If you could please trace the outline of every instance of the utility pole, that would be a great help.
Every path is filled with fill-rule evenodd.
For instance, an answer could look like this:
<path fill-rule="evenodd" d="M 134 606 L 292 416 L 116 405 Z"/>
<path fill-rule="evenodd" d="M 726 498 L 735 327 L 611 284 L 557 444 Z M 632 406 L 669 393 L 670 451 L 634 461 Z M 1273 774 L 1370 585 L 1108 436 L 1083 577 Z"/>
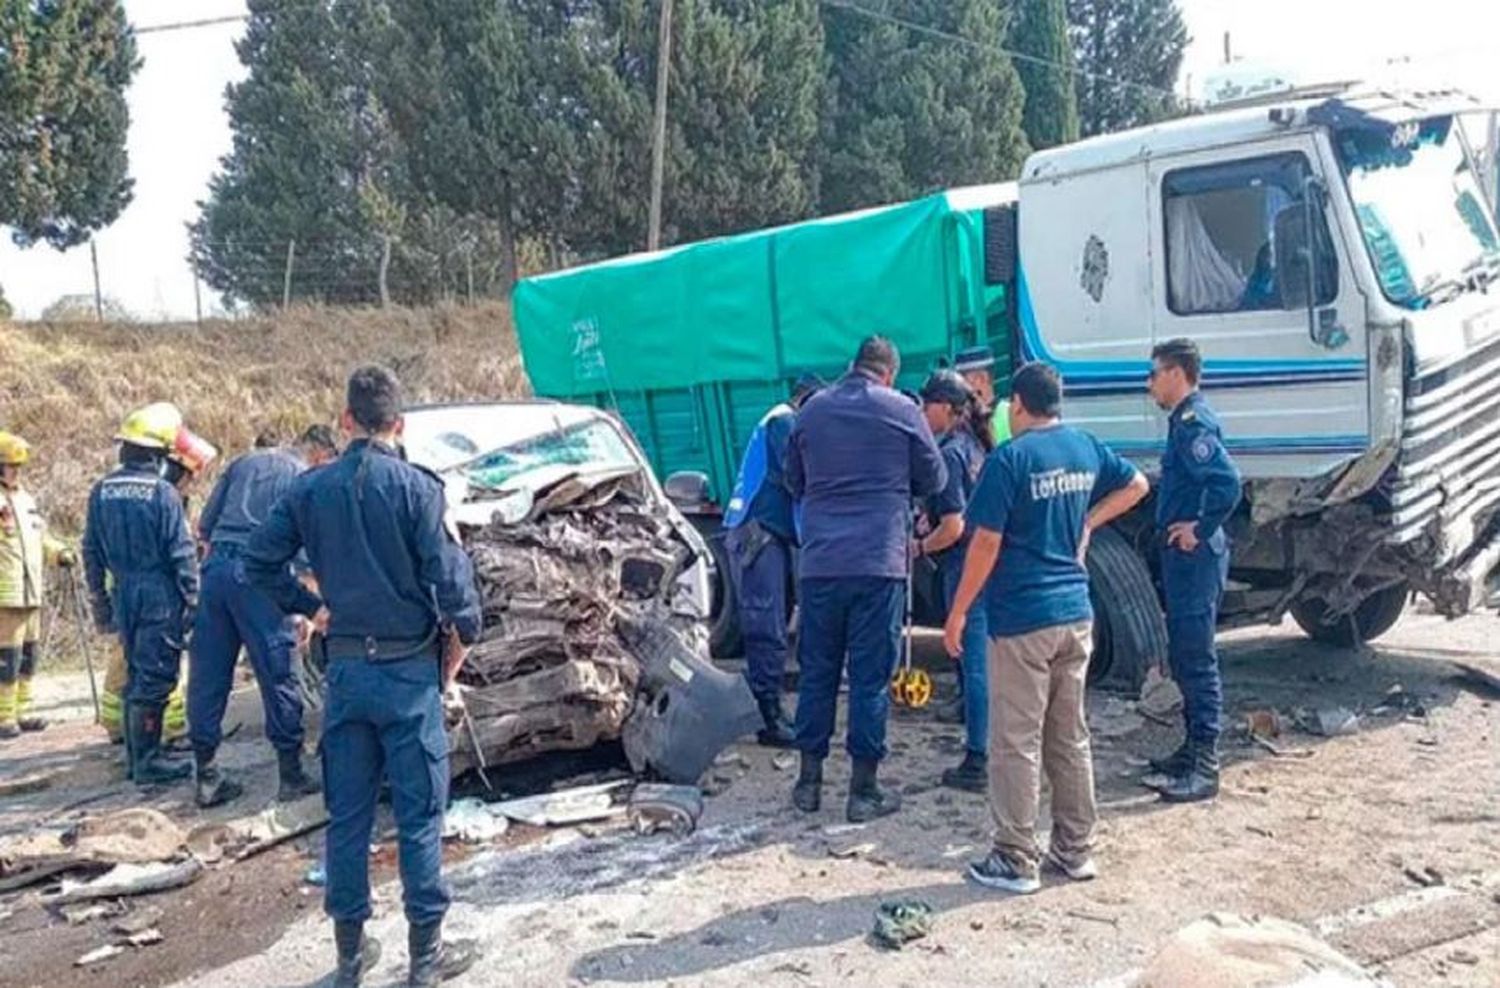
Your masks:
<path fill-rule="evenodd" d="M 467 303 L 471 308 L 474 304 L 474 285 L 473 262 L 473 249 L 471 245 L 465 252 L 465 256 L 467 287 Z"/>
<path fill-rule="evenodd" d="M 102 323 L 104 320 L 102 302 L 102 294 L 96 243 L 92 236 L 89 241 L 94 287 L 94 295 L 96 314 L 96 321 Z"/>
<path fill-rule="evenodd" d="M 1223 46 L 1224 64 L 1229 65 L 1232 61 L 1232 55 L 1231 34 L 1227 29 L 1223 36 Z"/>
<path fill-rule="evenodd" d="M 201 289 L 198 268 L 195 261 L 192 266 L 192 270 L 196 319 L 196 324 L 201 326 L 202 321 Z"/>
<path fill-rule="evenodd" d="M 391 259 L 392 249 L 392 236 L 388 233 L 383 235 L 382 242 L 382 252 L 378 277 L 378 285 L 381 308 L 388 308 L 390 303 L 388 285 L 388 271 Z"/>
<path fill-rule="evenodd" d="M 661 0 L 662 5 L 659 25 L 656 97 L 653 132 L 653 150 L 650 203 L 647 249 L 652 252 L 659 248 L 661 223 L 666 133 L 666 119 L 670 58 L 673 0 Z"/>
<path fill-rule="evenodd" d="M 291 293 L 291 285 L 295 253 L 295 239 L 290 239 L 288 245 L 284 277 L 283 300 L 283 309 L 289 308 Z"/>

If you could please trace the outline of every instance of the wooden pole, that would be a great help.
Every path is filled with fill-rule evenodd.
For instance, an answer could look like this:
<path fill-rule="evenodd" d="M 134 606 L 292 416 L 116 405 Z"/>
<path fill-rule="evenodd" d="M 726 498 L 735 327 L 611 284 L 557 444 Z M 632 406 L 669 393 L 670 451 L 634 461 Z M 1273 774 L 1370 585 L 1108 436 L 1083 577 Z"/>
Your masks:
<path fill-rule="evenodd" d="M 196 322 L 200 327 L 202 323 L 201 285 L 198 270 L 195 262 L 192 266 L 192 271 L 195 305 Z"/>
<path fill-rule="evenodd" d="M 102 303 L 102 292 L 96 243 L 92 237 L 89 242 L 94 286 L 94 296 L 97 322 L 104 322 Z"/>
<path fill-rule="evenodd" d="M 669 77 L 673 0 L 662 0 L 657 56 L 658 60 L 655 111 L 654 115 L 652 172 L 647 249 L 653 251 L 659 249 L 661 228 L 668 87 Z"/>
<path fill-rule="evenodd" d="M 283 309 L 289 308 L 291 293 L 291 286 L 295 253 L 295 239 L 290 239 L 288 245 L 284 277 L 283 300 Z"/>
<path fill-rule="evenodd" d="M 473 263 L 473 251 L 471 246 L 465 253 L 466 267 L 467 291 L 467 303 L 471 308 L 474 304 L 474 286 Z"/>
<path fill-rule="evenodd" d="M 392 248 L 392 236 L 386 233 L 383 237 L 381 261 L 379 271 L 379 291 L 381 307 L 385 308 L 389 307 L 388 277 L 388 270 L 391 258 Z"/>

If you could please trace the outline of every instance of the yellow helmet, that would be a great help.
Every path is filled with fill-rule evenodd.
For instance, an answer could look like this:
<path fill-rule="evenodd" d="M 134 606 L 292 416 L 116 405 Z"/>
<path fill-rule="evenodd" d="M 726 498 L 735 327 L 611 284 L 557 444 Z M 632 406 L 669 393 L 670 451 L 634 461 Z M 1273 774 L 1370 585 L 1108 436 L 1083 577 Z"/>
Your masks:
<path fill-rule="evenodd" d="M 138 409 L 126 416 L 115 438 L 120 441 L 143 447 L 167 450 L 172 448 L 182 427 L 182 414 L 176 406 L 167 402 L 157 402 Z"/>
<path fill-rule="evenodd" d="M 31 448 L 28 442 L 18 435 L 4 431 L 0 431 L 0 465 L 15 466 L 25 465 L 30 460 Z"/>

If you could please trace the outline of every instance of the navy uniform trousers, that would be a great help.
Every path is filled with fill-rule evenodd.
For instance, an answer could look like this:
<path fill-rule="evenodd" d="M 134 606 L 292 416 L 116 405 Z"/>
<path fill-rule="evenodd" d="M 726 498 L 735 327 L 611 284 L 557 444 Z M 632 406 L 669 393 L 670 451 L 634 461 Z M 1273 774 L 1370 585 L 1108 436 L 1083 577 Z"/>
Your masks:
<path fill-rule="evenodd" d="M 1193 553 L 1169 546 L 1162 549 L 1161 567 L 1169 640 L 1169 668 L 1183 695 L 1187 737 L 1194 742 L 1216 743 L 1222 730 L 1222 682 L 1215 640 L 1219 606 L 1227 579 L 1230 554 L 1224 537 L 1201 542 Z M 1217 551 L 1210 543 L 1219 542 Z"/>

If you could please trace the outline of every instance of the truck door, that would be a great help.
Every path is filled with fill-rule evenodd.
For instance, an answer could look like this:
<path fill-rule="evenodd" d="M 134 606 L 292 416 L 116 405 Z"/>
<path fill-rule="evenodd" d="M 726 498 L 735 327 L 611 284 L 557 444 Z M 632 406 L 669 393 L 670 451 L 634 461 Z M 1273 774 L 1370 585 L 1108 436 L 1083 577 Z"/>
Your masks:
<path fill-rule="evenodd" d="M 1227 443 L 1247 477 L 1313 477 L 1368 447 L 1369 415 L 1366 379 L 1365 301 L 1351 272 L 1349 246 L 1318 187 L 1325 173 L 1318 144 L 1309 133 L 1245 145 L 1177 155 L 1152 162 L 1148 168 L 1154 222 L 1154 340 L 1188 337 L 1198 342 L 1205 357 L 1204 391 L 1222 418 Z M 1315 243 L 1309 276 L 1308 228 Z M 1307 300 L 1310 287 L 1315 297 L 1311 322 Z"/>

